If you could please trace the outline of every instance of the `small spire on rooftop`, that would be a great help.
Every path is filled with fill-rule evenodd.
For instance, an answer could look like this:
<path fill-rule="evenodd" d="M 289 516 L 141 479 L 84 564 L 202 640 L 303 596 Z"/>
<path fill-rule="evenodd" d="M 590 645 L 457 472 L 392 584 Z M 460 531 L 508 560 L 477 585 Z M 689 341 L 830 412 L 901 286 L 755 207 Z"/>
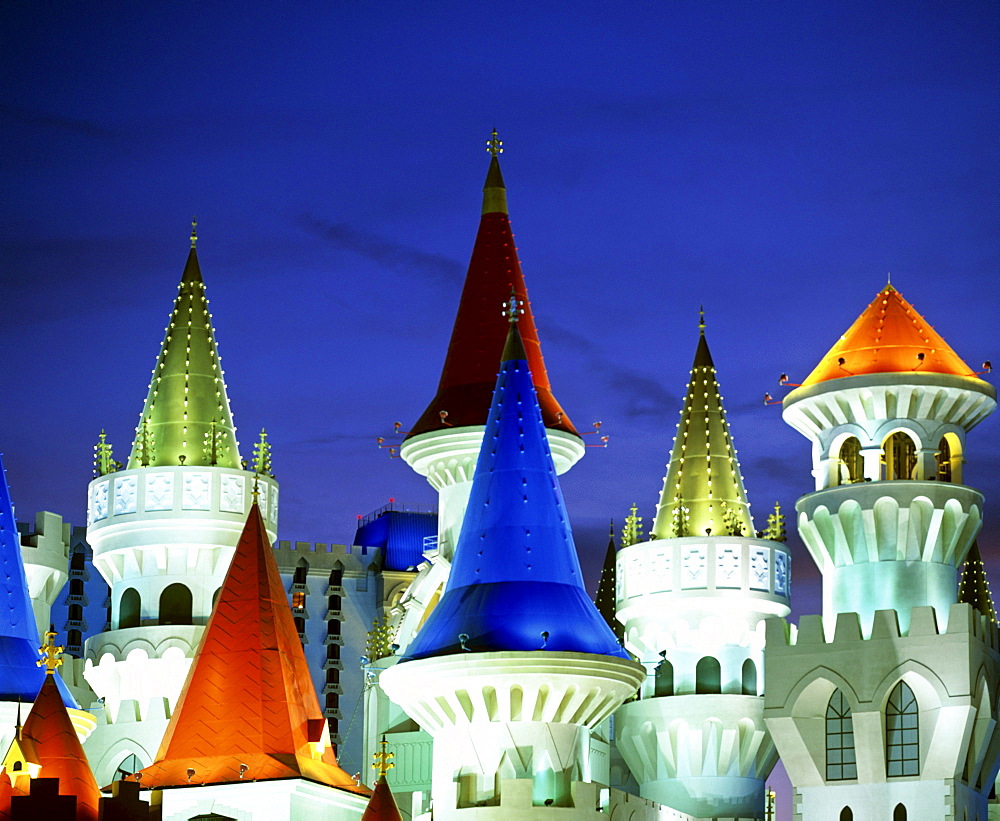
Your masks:
<path fill-rule="evenodd" d="M 191 248 L 194 249 L 196 248 L 197 238 L 197 220 L 196 216 L 192 218 L 192 224 L 190 238 L 191 244 Z"/>
<path fill-rule="evenodd" d="M 395 768 L 395 764 L 390 760 L 394 758 L 394 753 L 387 751 L 387 743 L 386 736 L 384 733 L 379 744 L 380 749 L 373 754 L 374 762 L 371 767 L 375 769 L 379 777 L 385 777 L 389 769 Z"/>

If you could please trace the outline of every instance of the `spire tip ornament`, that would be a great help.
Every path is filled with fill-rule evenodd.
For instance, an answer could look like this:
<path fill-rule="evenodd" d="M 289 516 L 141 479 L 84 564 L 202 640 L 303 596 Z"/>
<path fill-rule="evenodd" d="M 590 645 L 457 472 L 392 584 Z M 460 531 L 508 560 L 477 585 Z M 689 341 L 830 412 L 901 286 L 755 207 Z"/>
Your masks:
<path fill-rule="evenodd" d="M 520 316 L 524 314 L 524 301 L 518 299 L 512 286 L 509 299 L 504 304 L 504 309 L 501 314 L 506 317 L 511 325 L 518 323 Z"/>
<path fill-rule="evenodd" d="M 704 335 L 705 327 L 706 327 L 705 320 L 705 314 L 704 309 L 702 304 L 699 309 L 699 322 L 698 327 L 701 334 Z"/>
<path fill-rule="evenodd" d="M 486 141 L 486 151 L 496 158 L 498 155 L 503 153 L 502 142 L 498 138 L 498 132 L 494 126 L 491 136 L 491 139 Z"/>
<path fill-rule="evenodd" d="M 375 761 L 371 766 L 376 770 L 379 778 L 384 778 L 389 770 L 395 766 L 390 759 L 394 758 L 394 753 L 387 751 L 387 741 L 384 733 L 379 744 L 380 750 L 372 754 Z"/>
<path fill-rule="evenodd" d="M 57 634 L 54 630 L 54 626 L 50 625 L 50 630 L 46 632 L 44 642 L 38 651 L 43 657 L 36 661 L 36 666 L 41 667 L 46 667 L 46 675 L 53 675 L 56 669 L 64 663 L 61 655 L 64 650 L 64 646 L 54 646 L 54 639 Z"/>
<path fill-rule="evenodd" d="M 191 243 L 191 249 L 195 249 L 197 240 L 197 220 L 196 216 L 192 218 L 190 239 Z"/>

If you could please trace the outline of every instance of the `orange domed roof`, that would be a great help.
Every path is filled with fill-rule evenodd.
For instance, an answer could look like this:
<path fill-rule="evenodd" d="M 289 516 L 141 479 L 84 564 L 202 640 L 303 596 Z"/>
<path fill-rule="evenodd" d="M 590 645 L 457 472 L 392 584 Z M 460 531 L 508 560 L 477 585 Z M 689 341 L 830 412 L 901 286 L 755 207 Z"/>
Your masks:
<path fill-rule="evenodd" d="M 868 374 L 913 372 L 973 376 L 972 370 L 892 285 L 887 285 L 823 358 L 802 384 L 809 385 L 843 377 Z"/>

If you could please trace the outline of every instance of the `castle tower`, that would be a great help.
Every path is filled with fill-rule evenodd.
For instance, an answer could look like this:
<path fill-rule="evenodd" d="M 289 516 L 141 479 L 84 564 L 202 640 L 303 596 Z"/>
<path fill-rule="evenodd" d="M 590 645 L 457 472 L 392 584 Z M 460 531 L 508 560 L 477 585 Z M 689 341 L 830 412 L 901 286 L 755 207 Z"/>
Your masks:
<path fill-rule="evenodd" d="M 96 567 L 111 587 L 111 629 L 86 640 L 84 677 L 104 703 L 104 719 L 87 746 L 99 782 L 108 783 L 124 760 L 131 769 L 151 763 L 219 590 L 250 507 L 251 487 L 258 480 L 260 504 L 272 541 L 276 535 L 278 486 L 270 474 L 268 446 L 264 440 L 256 447 L 252 473 L 241 461 L 192 231 L 191 247 L 126 467 L 119 470 L 103 434 L 97 449 L 97 477 L 89 484 L 88 533 Z"/>
<path fill-rule="evenodd" d="M 320 707 L 261 512 L 253 504 L 215 606 L 154 763 L 135 775 L 144 789 L 161 789 L 164 820 L 199 818 L 226 807 L 225 816 L 283 821 L 303 819 L 359 819 L 368 802 L 368 789 L 359 786 L 338 765 Z"/>
<path fill-rule="evenodd" d="M 488 144 L 491 159 L 484 187 L 482 215 L 437 393 L 408 434 L 400 450 L 401 457 L 417 472 L 425 477 L 439 494 L 439 549 L 443 558 L 450 560 L 460 532 L 500 358 L 507 332 L 500 310 L 512 291 L 526 308 L 519 327 L 530 366 L 556 469 L 560 474 L 570 469 L 586 451 L 578 434 L 551 391 L 511 229 L 504 183 L 497 156 L 503 151 L 495 132 Z"/>
<path fill-rule="evenodd" d="M 433 817 L 440 820 L 483 817 L 480 806 L 520 819 L 551 817 L 550 808 L 574 818 L 602 818 L 591 772 L 589 732 L 637 689 L 645 671 L 629 660 L 586 593 L 525 351 L 516 324 L 511 323 L 472 485 L 468 507 L 445 592 L 399 663 L 382 672 L 380 681 L 387 695 L 433 736 Z M 508 311 L 516 319 L 517 300 Z"/>
<path fill-rule="evenodd" d="M 996 775 L 1000 737 L 994 732 L 1000 672 L 996 622 L 957 599 L 958 571 L 981 525 L 983 495 L 962 482 L 967 433 L 996 407 L 995 388 L 979 379 L 899 292 L 888 284 L 808 376 L 784 401 L 784 419 L 812 441 L 815 490 L 796 502 L 799 532 L 823 576 L 823 615 L 800 618 L 797 633 L 778 621 L 768 625 L 766 656 L 766 719 L 796 792 L 797 819 L 985 819 L 986 797 Z"/>
<path fill-rule="evenodd" d="M 715 369 L 702 324 L 691 375 L 650 539 L 623 547 L 617 555 L 617 616 L 624 626 L 626 647 L 643 663 L 647 673 L 640 699 L 623 705 L 615 715 L 618 747 L 639 783 L 641 796 L 697 817 L 764 818 L 764 782 L 778 758 L 763 721 L 763 672 L 764 620 L 789 614 L 790 555 L 780 540 L 780 522 L 775 515 L 766 538 L 757 538 L 725 415 Z"/>

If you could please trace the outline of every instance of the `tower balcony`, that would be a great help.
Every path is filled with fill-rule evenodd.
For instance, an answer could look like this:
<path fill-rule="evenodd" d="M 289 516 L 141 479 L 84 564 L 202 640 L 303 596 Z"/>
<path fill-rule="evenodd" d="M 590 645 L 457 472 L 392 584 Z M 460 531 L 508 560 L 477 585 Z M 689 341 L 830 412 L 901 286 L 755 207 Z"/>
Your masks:
<path fill-rule="evenodd" d="M 624 704 L 616 713 L 616 736 L 618 747 L 639 784 L 641 796 L 697 817 L 756 818 L 762 806 L 765 781 L 778 760 L 778 753 L 763 720 L 764 700 L 761 696 L 715 694 L 711 695 L 686 695 L 645 699 Z"/>
<path fill-rule="evenodd" d="M 791 558 L 787 547 L 781 542 L 737 536 L 666 538 L 632 545 L 619 551 L 617 558 L 616 615 L 625 626 L 625 643 L 647 666 L 659 662 L 659 653 L 689 646 L 698 651 L 691 664 L 692 670 L 697 657 L 715 652 L 724 645 L 743 647 L 744 658 L 753 653 L 758 667 L 762 664 L 763 635 L 758 629 L 759 621 L 770 616 L 784 616 L 789 613 Z"/>
<path fill-rule="evenodd" d="M 895 481 L 854 484 L 826 489 L 801 497 L 796 504 L 799 533 L 824 577 L 824 614 L 828 619 L 839 613 L 855 612 L 860 615 L 864 633 L 868 636 L 875 611 L 885 609 L 897 610 L 905 629 L 912 607 L 933 606 L 942 620 L 955 599 L 958 568 L 981 527 L 983 495 L 973 488 L 945 482 Z"/>

